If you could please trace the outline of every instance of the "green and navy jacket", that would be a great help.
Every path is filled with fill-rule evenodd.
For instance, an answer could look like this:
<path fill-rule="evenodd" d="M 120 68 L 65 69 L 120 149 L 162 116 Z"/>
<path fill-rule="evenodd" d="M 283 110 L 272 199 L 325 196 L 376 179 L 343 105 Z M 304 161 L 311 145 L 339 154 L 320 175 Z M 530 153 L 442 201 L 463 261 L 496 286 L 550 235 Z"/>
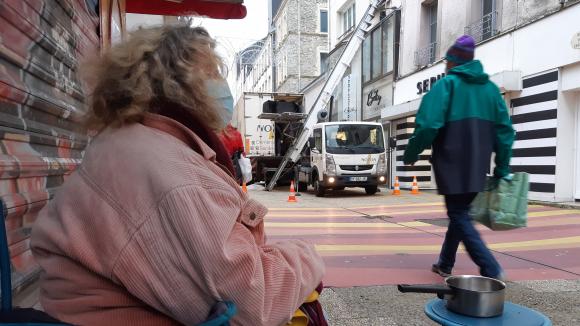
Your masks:
<path fill-rule="evenodd" d="M 420 152 L 432 146 L 432 163 L 439 193 L 444 194 L 455 194 L 479 192 L 484 189 L 485 177 L 490 172 L 491 154 L 495 151 L 495 163 L 494 176 L 501 177 L 508 175 L 513 143 L 515 134 L 504 100 L 498 88 L 483 71 L 480 61 L 474 60 L 449 70 L 447 76 L 436 82 L 432 89 L 423 98 L 416 117 L 414 134 L 410 139 L 404 155 L 405 164 L 417 162 Z"/>

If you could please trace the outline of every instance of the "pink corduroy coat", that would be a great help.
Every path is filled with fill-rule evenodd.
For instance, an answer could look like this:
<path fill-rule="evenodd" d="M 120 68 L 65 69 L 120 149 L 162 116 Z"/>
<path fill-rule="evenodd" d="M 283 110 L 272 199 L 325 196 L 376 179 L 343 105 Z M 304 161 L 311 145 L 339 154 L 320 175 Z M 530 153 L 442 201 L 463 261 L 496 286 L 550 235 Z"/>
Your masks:
<path fill-rule="evenodd" d="M 178 122 L 159 115 L 148 114 L 144 121 L 116 129 L 107 129 L 94 139 L 86 151 L 83 162 L 58 191 L 53 200 L 43 209 L 33 227 L 31 244 L 34 256 L 42 268 L 41 283 L 41 304 L 49 314 L 66 322 L 81 325 L 195 325 L 205 320 L 212 306 L 219 300 L 231 300 L 237 305 L 238 313 L 232 323 L 236 325 L 281 325 L 287 323 L 293 313 L 320 282 L 324 272 L 323 261 L 310 244 L 297 240 L 266 244 L 263 219 L 267 212 L 265 207 L 242 192 L 236 182 L 215 161 L 215 153 L 196 135 Z M 199 151 L 191 149 L 195 144 Z"/>

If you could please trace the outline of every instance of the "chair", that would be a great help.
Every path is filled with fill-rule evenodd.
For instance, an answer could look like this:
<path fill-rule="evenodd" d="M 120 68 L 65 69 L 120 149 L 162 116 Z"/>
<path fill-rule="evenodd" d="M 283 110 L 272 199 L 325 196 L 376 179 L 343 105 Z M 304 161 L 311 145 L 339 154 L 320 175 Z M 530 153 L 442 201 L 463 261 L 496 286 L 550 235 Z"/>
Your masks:
<path fill-rule="evenodd" d="M 1 220 L 0 227 L 0 287 L 1 291 L 0 304 L 0 325 L 6 326 L 10 325 L 19 326 L 72 326 L 54 318 L 42 311 L 31 308 L 14 308 L 12 305 L 12 288 L 10 258 L 5 221 L 8 212 L 4 204 L 0 199 L 0 216 Z M 229 326 L 229 321 L 237 312 L 235 304 L 231 302 L 221 302 L 221 301 L 212 306 L 208 320 L 197 326 Z"/>

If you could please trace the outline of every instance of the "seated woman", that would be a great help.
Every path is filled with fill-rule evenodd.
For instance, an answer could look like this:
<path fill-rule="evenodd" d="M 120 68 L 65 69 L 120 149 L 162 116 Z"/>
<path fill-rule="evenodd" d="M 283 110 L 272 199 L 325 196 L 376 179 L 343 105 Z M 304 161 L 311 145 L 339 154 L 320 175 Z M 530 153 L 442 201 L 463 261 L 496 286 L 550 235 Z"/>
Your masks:
<path fill-rule="evenodd" d="M 41 277 L 41 305 L 51 316 L 76 325 L 194 325 L 204 321 L 213 305 L 219 301 L 233 301 L 239 312 L 232 321 L 236 325 L 284 325 L 322 279 L 324 268 L 322 260 L 311 245 L 298 240 L 266 244 L 263 219 L 268 209 L 244 194 L 233 178 L 231 160 L 216 134 L 231 118 L 231 107 L 210 94 L 230 91 L 221 74 L 221 62 L 214 50 L 214 42 L 204 29 L 176 25 L 142 29 L 134 32 L 126 42 L 115 46 L 94 62 L 89 118 L 90 127 L 98 133 L 87 149 L 81 166 L 65 183 L 41 213 L 33 229 L 31 246 L 35 257 L 43 270 Z"/>

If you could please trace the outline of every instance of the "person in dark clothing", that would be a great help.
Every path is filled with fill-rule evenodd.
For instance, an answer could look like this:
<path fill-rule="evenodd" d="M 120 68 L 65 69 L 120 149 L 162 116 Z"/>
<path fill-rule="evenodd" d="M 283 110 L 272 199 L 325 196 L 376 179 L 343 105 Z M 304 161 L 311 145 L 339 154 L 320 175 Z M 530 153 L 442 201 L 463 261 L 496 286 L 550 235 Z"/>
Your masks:
<path fill-rule="evenodd" d="M 508 178 L 510 172 L 509 165 L 515 133 L 504 101 L 498 88 L 484 72 L 481 62 L 474 59 L 475 41 L 469 36 L 461 36 L 448 51 L 445 58 L 447 62 L 447 75 L 435 84 L 430 92 L 425 95 L 422 101 L 415 120 L 416 127 L 404 154 L 404 164 L 414 164 L 423 150 L 432 146 L 432 163 L 439 193 L 444 195 L 450 221 L 438 262 L 432 266 L 432 271 L 446 277 L 452 272 L 459 243 L 463 242 L 472 260 L 479 266 L 481 275 L 494 278 L 505 278 L 504 272 L 483 241 L 472 223 L 469 213 L 469 207 L 477 193 L 484 190 L 486 175 L 490 170 L 491 156 L 495 151 L 495 161 L 494 176 L 498 178 Z"/>

